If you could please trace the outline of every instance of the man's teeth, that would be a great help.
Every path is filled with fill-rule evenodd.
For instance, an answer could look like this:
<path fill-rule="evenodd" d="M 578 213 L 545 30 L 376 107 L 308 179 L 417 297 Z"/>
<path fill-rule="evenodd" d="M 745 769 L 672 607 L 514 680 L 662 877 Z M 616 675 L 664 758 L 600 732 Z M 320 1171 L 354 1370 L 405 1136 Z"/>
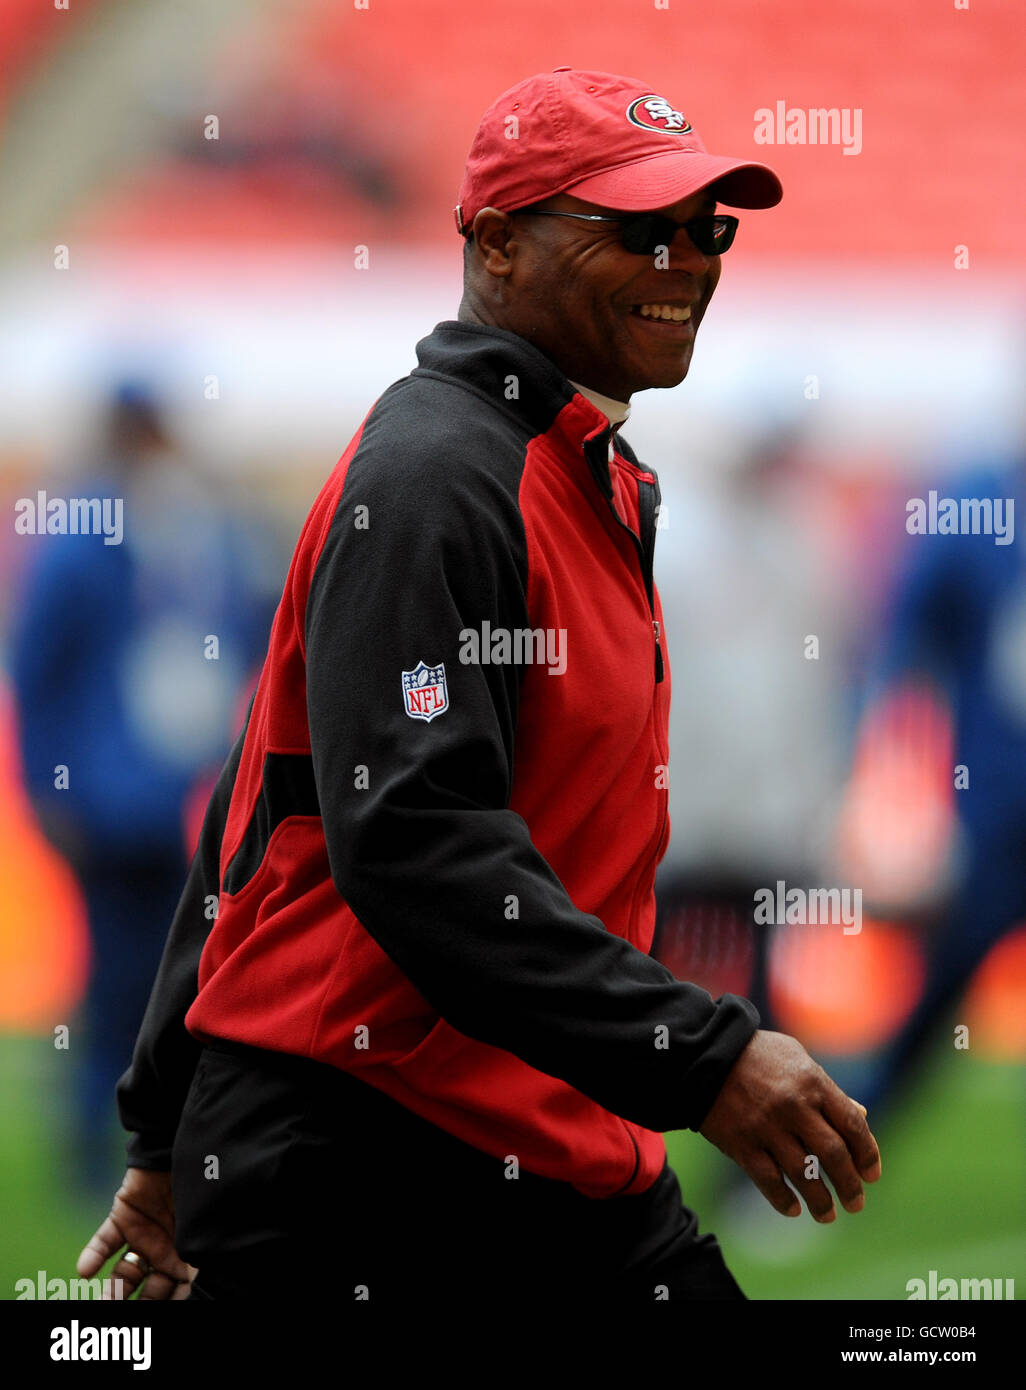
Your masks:
<path fill-rule="evenodd" d="M 642 317 L 658 319 L 680 323 L 688 320 L 691 316 L 691 310 L 690 306 L 685 307 L 654 304 L 644 304 L 639 307 L 638 311 Z"/>

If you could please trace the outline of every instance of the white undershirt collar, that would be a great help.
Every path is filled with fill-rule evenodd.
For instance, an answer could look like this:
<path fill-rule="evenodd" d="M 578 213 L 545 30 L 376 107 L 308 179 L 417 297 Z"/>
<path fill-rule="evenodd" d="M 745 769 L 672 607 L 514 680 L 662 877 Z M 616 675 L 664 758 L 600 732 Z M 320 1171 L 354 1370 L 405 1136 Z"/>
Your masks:
<path fill-rule="evenodd" d="M 576 382 L 570 381 L 576 390 L 605 415 L 614 429 L 623 423 L 629 416 L 631 408 L 630 404 L 619 401 L 601 394 Z"/>

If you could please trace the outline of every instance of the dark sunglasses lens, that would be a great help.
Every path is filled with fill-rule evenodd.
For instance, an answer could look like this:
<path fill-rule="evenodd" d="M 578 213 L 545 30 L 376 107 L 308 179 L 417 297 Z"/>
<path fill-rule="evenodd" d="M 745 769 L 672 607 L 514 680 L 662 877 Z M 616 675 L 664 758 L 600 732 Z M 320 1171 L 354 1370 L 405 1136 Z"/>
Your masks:
<path fill-rule="evenodd" d="M 683 224 L 657 214 L 642 214 L 622 220 L 622 243 L 625 249 L 633 253 L 650 255 L 656 253 L 660 247 L 669 247 Z M 689 237 L 703 255 L 718 255 L 730 248 L 738 225 L 738 219 L 722 215 L 712 215 L 694 219 L 686 225 Z"/>
<path fill-rule="evenodd" d="M 717 215 L 696 219 L 689 226 L 689 234 L 696 247 L 705 255 L 720 255 L 731 247 L 739 220 L 731 217 Z"/>
<path fill-rule="evenodd" d="M 624 218 L 622 224 L 622 243 L 625 249 L 636 254 L 653 254 L 658 246 L 672 237 L 673 225 L 669 220 L 656 215 L 643 213 L 637 216 Z"/>

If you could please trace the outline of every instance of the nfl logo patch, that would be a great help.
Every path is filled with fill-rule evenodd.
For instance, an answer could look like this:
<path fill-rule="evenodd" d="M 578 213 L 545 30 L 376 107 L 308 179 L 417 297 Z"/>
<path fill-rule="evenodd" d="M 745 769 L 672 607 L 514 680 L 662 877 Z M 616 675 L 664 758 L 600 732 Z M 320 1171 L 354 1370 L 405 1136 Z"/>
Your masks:
<path fill-rule="evenodd" d="M 435 717 L 443 713 L 449 706 L 444 663 L 431 667 L 420 661 L 414 670 L 402 670 L 402 685 L 405 711 L 409 717 L 429 722 Z"/>

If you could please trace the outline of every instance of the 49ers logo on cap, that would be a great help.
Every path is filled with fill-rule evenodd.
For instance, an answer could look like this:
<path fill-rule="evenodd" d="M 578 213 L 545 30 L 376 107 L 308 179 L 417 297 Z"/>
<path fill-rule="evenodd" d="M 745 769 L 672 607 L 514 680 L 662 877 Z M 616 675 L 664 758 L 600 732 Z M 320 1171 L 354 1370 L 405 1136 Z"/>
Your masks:
<path fill-rule="evenodd" d="M 634 124 L 644 129 L 671 134 L 682 134 L 692 131 L 691 123 L 677 110 L 671 107 L 665 99 L 654 93 L 634 99 L 627 110 L 627 118 Z"/>

